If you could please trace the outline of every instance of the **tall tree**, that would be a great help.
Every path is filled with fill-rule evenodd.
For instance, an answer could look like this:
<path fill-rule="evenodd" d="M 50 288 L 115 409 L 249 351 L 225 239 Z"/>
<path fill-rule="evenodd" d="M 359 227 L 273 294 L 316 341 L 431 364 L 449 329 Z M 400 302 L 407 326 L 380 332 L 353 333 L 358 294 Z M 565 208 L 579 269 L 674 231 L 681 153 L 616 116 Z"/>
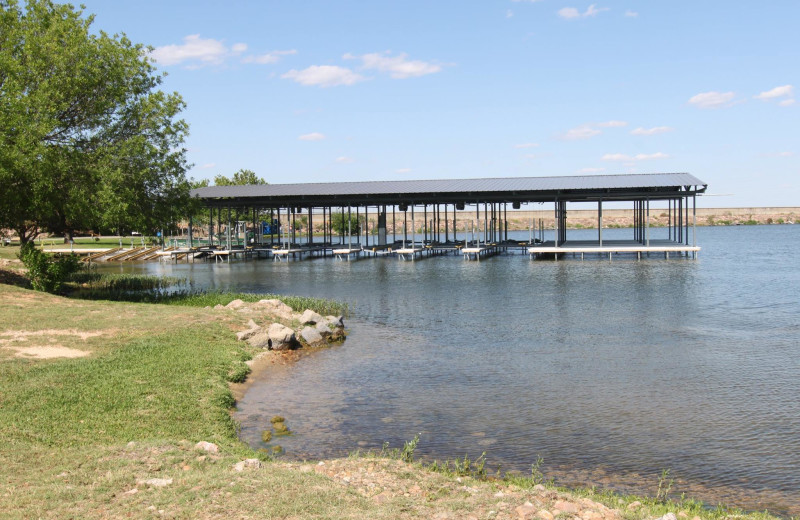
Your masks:
<path fill-rule="evenodd" d="M 268 183 L 264 179 L 257 176 L 254 171 L 247 169 L 240 169 L 239 171 L 235 172 L 231 179 L 223 175 L 217 175 L 214 179 L 214 184 L 217 186 L 244 185 L 263 185 Z"/>
<path fill-rule="evenodd" d="M 30 240 L 40 227 L 69 237 L 77 229 L 105 227 L 156 230 L 180 217 L 189 201 L 184 141 L 189 129 L 184 121 L 176 118 L 185 106 L 178 93 L 167 94 L 157 89 L 163 80 L 149 60 L 146 47 L 131 42 L 125 35 L 90 34 L 92 19 L 70 5 L 55 4 L 50 0 L 29 0 L 23 9 L 16 0 L 0 0 L 0 186 L 0 226 L 15 229 L 23 242 Z"/>

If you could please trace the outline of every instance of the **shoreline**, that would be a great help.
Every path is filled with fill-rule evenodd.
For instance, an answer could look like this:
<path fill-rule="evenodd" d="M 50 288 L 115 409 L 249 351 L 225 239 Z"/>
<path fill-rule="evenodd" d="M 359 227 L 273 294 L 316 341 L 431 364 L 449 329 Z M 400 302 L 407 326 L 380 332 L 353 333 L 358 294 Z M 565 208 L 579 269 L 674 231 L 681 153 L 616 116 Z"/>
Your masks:
<path fill-rule="evenodd" d="M 572 494 L 593 490 L 628 498 L 632 501 L 647 499 L 654 501 L 661 483 L 657 474 L 646 474 L 636 470 L 623 471 L 600 467 L 583 467 L 578 465 L 550 467 L 545 460 L 541 468 L 541 477 L 537 483 L 553 480 L 549 488 Z M 793 495 L 777 490 L 756 490 L 746 487 L 745 483 L 710 486 L 676 476 L 672 476 L 665 479 L 672 488 L 671 497 L 685 496 L 690 500 L 701 500 L 708 509 L 721 504 L 725 507 L 740 508 L 751 513 L 757 513 L 777 504 L 787 504 Z M 313 348 L 282 352 L 266 352 L 258 355 L 250 363 L 252 370 L 243 383 L 231 385 L 237 404 L 232 413 L 239 411 L 238 403 L 251 387 L 266 380 L 265 376 L 281 369 L 280 365 L 294 365 L 322 350 Z M 356 460 L 370 461 L 371 454 L 379 450 L 377 446 L 367 449 L 357 446 L 340 446 L 341 450 L 351 455 L 330 455 L 305 451 L 297 454 L 288 451 L 278 459 L 296 467 L 307 465 L 309 461 L 337 466 L 340 462 L 352 459 L 354 453 L 363 453 L 355 456 Z M 504 465 L 492 460 L 491 449 L 476 448 L 476 452 L 468 455 L 477 455 L 483 450 L 488 473 L 492 474 Z M 415 462 L 423 472 L 434 471 L 429 467 L 438 458 L 433 454 L 429 454 Z M 486 483 L 503 482 L 505 477 L 487 475 Z M 513 469 L 506 475 L 524 477 L 520 470 Z M 530 462 L 518 461 L 515 467 L 530 467 Z M 258 448 L 240 436 L 240 440 L 253 449 Z M 791 510 L 780 511 L 784 518 L 790 518 Z M 425 444 L 424 436 L 420 441 L 420 446 Z M 286 418 L 291 422 L 291 415 Z"/>
<path fill-rule="evenodd" d="M 1 467 L 17 469 L 3 472 L 8 487 L 19 491 L 0 498 L 0 505 L 21 517 L 51 515 L 90 517 L 137 515 L 163 510 L 167 516 L 209 516 L 298 515 L 334 517 L 423 518 L 521 518 L 521 512 L 545 520 L 574 510 L 596 520 L 653 519 L 671 512 L 678 518 L 722 519 L 738 513 L 704 509 L 691 502 L 669 502 L 650 498 L 544 486 L 532 479 L 482 480 L 452 468 L 439 473 L 418 463 L 369 458 L 322 460 L 312 464 L 279 460 L 248 463 L 242 471 L 233 467 L 255 455 L 227 422 L 232 401 L 222 397 L 221 385 L 233 392 L 223 376 L 237 367 L 246 348 L 230 338 L 249 316 L 232 310 L 221 312 L 201 308 L 69 299 L 3 285 L 1 307 L 14 324 L 15 335 L 30 343 L 52 341 L 90 353 L 85 358 L 40 360 L 9 357 L 3 347 L 2 369 L 22 374 L 0 387 L 8 406 L 1 410 L 13 449 L 0 454 Z M 59 396 L 88 391 L 100 387 L 82 407 L 51 423 L 48 414 L 64 414 Z M 292 353 L 255 356 L 253 373 L 242 384 L 254 384 L 259 370 L 278 358 L 292 364 L 306 356 Z M 52 446 L 27 436 L 16 441 L 14 423 L 33 421 L 26 429 L 52 439 Z M 42 374 L 65 371 L 74 375 L 55 388 L 39 381 Z M 197 452 L 196 440 L 216 442 L 219 452 Z M 33 460 L 52 460 L 54 450 L 60 454 L 56 466 L 29 464 Z M 119 402 L 134 408 L 118 417 L 114 414 Z M 203 388 L 173 386 L 184 378 Z M 745 516 L 754 520 L 775 517 L 754 512 Z M 86 485 L 105 474 L 101 487 Z M 267 490 L 286 490 L 288 485 L 293 491 L 276 495 Z M 34 498 L 43 494 L 49 497 L 45 502 Z M 33 405 L 36 414 L 24 411 Z M 201 361 L 211 355 L 214 363 Z M 246 483 L 262 482 L 257 488 Z"/>

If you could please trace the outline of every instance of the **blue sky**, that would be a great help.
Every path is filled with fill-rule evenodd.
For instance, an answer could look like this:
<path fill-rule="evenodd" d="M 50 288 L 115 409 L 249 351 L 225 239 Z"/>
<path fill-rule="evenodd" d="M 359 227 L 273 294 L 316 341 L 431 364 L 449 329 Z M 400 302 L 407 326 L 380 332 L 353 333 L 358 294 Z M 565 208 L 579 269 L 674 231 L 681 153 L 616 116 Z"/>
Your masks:
<path fill-rule="evenodd" d="M 271 183 L 673 172 L 690 172 L 709 184 L 709 196 L 700 201 L 701 206 L 800 206 L 800 2 L 794 0 L 754 2 L 609 0 L 593 3 L 571 0 L 281 1 L 84 0 L 86 12 L 96 14 L 94 29 L 125 33 L 134 41 L 153 46 L 159 69 L 168 73 L 163 88 L 178 91 L 188 104 L 190 177 L 201 179 L 249 168 Z"/>

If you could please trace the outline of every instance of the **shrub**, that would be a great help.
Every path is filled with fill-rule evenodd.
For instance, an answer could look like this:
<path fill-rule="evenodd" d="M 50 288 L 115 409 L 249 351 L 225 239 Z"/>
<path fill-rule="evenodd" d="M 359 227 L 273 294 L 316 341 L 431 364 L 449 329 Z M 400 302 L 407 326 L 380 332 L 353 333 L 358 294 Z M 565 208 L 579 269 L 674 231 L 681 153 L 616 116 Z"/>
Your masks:
<path fill-rule="evenodd" d="M 59 292 L 63 284 L 69 276 L 77 272 L 82 267 L 79 258 L 75 255 L 55 256 L 51 257 L 30 243 L 26 243 L 21 246 L 18 256 L 28 270 L 28 276 L 34 290 L 55 293 Z"/>

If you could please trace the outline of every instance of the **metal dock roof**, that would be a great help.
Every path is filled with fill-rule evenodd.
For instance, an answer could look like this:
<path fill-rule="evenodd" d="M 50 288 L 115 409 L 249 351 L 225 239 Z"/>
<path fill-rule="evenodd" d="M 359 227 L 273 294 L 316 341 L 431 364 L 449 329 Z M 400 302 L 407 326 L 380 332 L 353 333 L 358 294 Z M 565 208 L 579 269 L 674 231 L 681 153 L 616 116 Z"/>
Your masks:
<path fill-rule="evenodd" d="M 192 196 L 202 198 L 208 205 L 255 206 L 332 206 L 353 205 L 446 203 L 461 202 L 541 202 L 557 200 L 575 201 L 588 200 L 629 200 L 642 198 L 661 199 L 680 197 L 704 192 L 707 185 L 689 173 L 656 173 L 648 174 L 492 178 L 315 183 L 279 184 L 235 186 L 213 186 L 192 190 Z"/>

